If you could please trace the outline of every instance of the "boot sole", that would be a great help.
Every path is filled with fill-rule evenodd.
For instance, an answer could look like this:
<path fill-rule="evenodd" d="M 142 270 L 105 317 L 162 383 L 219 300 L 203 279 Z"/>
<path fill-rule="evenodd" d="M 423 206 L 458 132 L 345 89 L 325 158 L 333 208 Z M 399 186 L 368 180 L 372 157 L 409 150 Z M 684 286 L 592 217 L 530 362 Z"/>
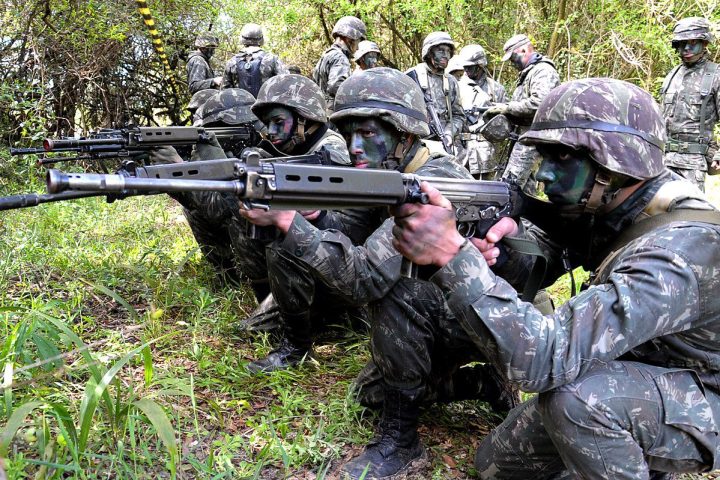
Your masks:
<path fill-rule="evenodd" d="M 408 463 L 398 473 L 388 476 L 379 477 L 371 475 L 360 477 L 364 480 L 423 480 L 428 477 L 420 475 L 421 471 L 427 468 L 429 464 L 427 450 L 423 448 L 422 454 Z M 360 480 L 358 479 L 352 479 L 348 473 L 340 471 L 339 476 L 329 478 L 340 480 Z"/>

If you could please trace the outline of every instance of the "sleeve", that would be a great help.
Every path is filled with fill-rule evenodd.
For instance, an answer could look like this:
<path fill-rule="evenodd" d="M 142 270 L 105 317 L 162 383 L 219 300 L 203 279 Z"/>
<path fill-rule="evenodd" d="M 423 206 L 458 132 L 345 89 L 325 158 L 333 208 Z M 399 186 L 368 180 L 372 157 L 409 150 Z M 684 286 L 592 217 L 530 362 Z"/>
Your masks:
<path fill-rule="evenodd" d="M 190 93 L 193 94 L 201 90 L 214 88 L 213 83 L 213 78 L 206 78 L 208 71 L 208 69 L 202 60 L 197 57 L 192 57 L 187 64 L 187 80 Z"/>
<path fill-rule="evenodd" d="M 543 62 L 535 67 L 528 75 L 527 82 L 529 82 L 529 96 L 521 100 L 508 102 L 508 113 L 516 117 L 533 118 L 540 104 L 552 89 L 559 85 L 559 75 L 556 69 L 550 65 Z"/>
<path fill-rule="evenodd" d="M 685 330 L 699 318 L 699 282 L 685 259 L 665 248 L 656 246 L 649 242 L 640 242 L 621 253 L 603 283 L 592 287 L 576 296 L 549 316 L 544 316 L 530 304 L 519 300 L 517 292 L 506 282 L 491 272 L 479 251 L 471 245 L 466 245 L 453 260 L 431 278 L 445 293 L 448 304 L 475 343 L 493 364 L 524 391 L 540 393 L 573 381 L 585 372 L 593 360 L 610 361 L 653 338 Z"/>
<path fill-rule="evenodd" d="M 460 134 L 463 130 L 466 120 L 465 112 L 462 106 L 460 96 L 460 89 L 458 83 L 451 75 L 449 78 L 450 85 L 452 120 L 453 135 L 454 137 Z"/>
<path fill-rule="evenodd" d="M 287 67 L 284 63 L 278 56 L 274 55 L 273 54 L 274 60 L 274 75 L 281 75 L 288 74 L 290 73 Z"/>
<path fill-rule="evenodd" d="M 351 74 L 350 64 L 345 56 L 338 52 L 330 61 L 328 72 L 327 87 L 327 92 L 334 97 L 339 87 Z"/>
<path fill-rule="evenodd" d="M 235 85 L 235 81 L 237 77 L 235 73 L 235 66 L 234 68 L 235 63 L 233 59 L 230 59 L 227 63 L 223 75 L 223 82 L 222 87 L 223 89 L 228 88 L 233 88 Z"/>
<path fill-rule="evenodd" d="M 496 103 L 507 103 L 508 101 L 507 93 L 503 85 L 498 82 L 495 82 L 495 93 Z"/>

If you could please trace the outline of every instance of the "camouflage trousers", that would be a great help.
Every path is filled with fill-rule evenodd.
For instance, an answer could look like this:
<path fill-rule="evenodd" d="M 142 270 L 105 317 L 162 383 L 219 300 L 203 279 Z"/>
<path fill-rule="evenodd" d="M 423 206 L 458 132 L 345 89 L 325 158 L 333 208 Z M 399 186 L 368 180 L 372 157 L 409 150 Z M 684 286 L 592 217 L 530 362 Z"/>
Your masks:
<path fill-rule="evenodd" d="M 688 370 L 668 369 L 634 362 L 615 361 L 607 363 L 596 362 L 586 374 L 572 383 L 541 394 L 513 410 L 501 425 L 485 438 L 477 450 L 475 464 L 480 477 L 486 479 L 644 479 L 670 478 L 658 472 L 701 472 L 717 468 L 716 453 L 718 446 L 717 427 L 713 418 L 720 418 L 720 395 L 702 388 L 695 373 Z"/>
<path fill-rule="evenodd" d="M 706 172 L 699 169 L 686 169 L 672 166 L 668 166 L 668 170 L 669 169 L 688 181 L 697 187 L 703 192 L 705 191 Z"/>

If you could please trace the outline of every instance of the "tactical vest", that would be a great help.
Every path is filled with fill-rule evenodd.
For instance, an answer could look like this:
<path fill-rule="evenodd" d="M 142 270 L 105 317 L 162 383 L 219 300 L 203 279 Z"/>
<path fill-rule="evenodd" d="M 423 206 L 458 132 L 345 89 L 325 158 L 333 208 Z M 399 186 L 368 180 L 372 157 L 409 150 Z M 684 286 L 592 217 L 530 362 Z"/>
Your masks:
<path fill-rule="evenodd" d="M 262 60 L 266 52 L 260 51 L 253 53 L 241 53 L 236 56 L 236 75 L 237 87 L 245 90 L 249 92 L 256 98 L 262 84 L 261 67 Z"/>
<path fill-rule="evenodd" d="M 708 105 L 712 98 L 711 96 L 713 83 L 715 76 L 718 71 L 718 64 L 708 61 L 703 75 L 700 92 L 701 96 L 701 102 L 699 116 L 699 131 L 698 135 L 686 136 L 682 138 L 668 138 L 665 147 L 665 152 L 676 152 L 681 153 L 706 155 L 709 148 L 709 144 L 713 136 L 712 128 L 707 132 L 707 119 Z M 660 95 L 663 100 L 675 76 L 683 65 L 681 64 L 675 67 L 665 79 L 660 90 Z"/>
<path fill-rule="evenodd" d="M 415 73 L 418 83 L 426 97 L 432 99 L 432 92 L 429 87 L 428 70 L 427 65 L 424 63 L 413 67 L 410 71 Z M 443 90 L 448 116 L 448 123 L 452 124 L 452 112 L 450 96 L 449 75 L 445 73 L 442 73 L 442 80 Z M 432 105 L 428 105 L 428 109 L 432 107 Z M 438 136 L 442 134 L 442 132 L 438 132 Z"/>

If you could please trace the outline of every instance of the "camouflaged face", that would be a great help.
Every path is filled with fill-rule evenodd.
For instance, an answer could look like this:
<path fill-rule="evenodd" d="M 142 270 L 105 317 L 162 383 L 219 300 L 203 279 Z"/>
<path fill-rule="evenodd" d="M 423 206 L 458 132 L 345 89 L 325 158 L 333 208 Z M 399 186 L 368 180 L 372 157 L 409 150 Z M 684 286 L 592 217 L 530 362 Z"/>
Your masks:
<path fill-rule="evenodd" d="M 336 23 L 333 29 L 332 34 L 333 38 L 339 35 L 355 40 L 364 40 L 366 37 L 366 27 L 363 21 L 356 17 L 352 16 L 346 16 L 339 19 Z"/>
<path fill-rule="evenodd" d="M 464 66 L 478 65 L 483 67 L 487 66 L 488 62 L 486 53 L 482 46 L 475 44 L 465 46 L 461 49 L 458 55 Z"/>
<path fill-rule="evenodd" d="M 213 35 L 209 34 L 200 34 L 195 41 L 195 47 L 200 48 L 217 47 L 219 42 L 217 37 Z"/>
<path fill-rule="evenodd" d="M 241 35 L 242 43 L 247 46 L 262 46 L 264 42 L 264 38 L 261 26 L 253 23 L 249 23 L 244 25 L 241 31 Z"/>
<path fill-rule="evenodd" d="M 336 124 L 349 117 L 374 117 L 388 122 L 401 131 L 423 136 L 429 135 L 429 129 L 427 121 L 427 112 L 422 91 L 418 85 L 408 76 L 394 69 L 383 67 L 379 67 L 354 74 L 339 87 L 335 100 L 335 113 L 329 118 Z M 380 102 L 392 104 L 412 111 L 426 120 L 420 120 L 394 110 L 386 109 L 381 106 L 352 106 L 346 109 L 347 105 L 360 104 L 366 102 Z"/>
<path fill-rule="evenodd" d="M 455 44 L 452 39 L 450 35 L 446 32 L 440 31 L 435 31 L 437 32 L 432 32 L 426 36 L 423 42 L 421 55 L 424 60 L 429 53 L 431 48 L 435 46 L 444 44 L 450 46 L 451 50 L 451 54 L 454 54 L 455 48 Z"/>
<path fill-rule="evenodd" d="M 243 89 L 235 88 L 229 89 L 223 89 L 208 99 L 204 105 L 198 110 L 197 115 L 202 125 L 206 125 L 218 121 L 228 124 L 240 124 L 253 122 L 257 121 L 257 117 L 251 112 L 251 107 L 256 100 L 250 93 Z"/>
<path fill-rule="evenodd" d="M 188 111 L 194 112 L 200 108 L 207 100 L 219 91 L 215 89 L 204 89 L 195 93 L 192 97 L 186 108 Z"/>
<path fill-rule="evenodd" d="M 672 41 L 673 42 L 695 39 L 711 42 L 715 39 L 710 31 L 711 26 L 709 21 L 707 19 L 700 17 L 690 17 L 679 20 L 674 27 Z"/>
<path fill-rule="evenodd" d="M 300 75 L 286 74 L 272 77 L 262 85 L 259 91 L 257 100 L 252 107 L 253 112 L 258 116 L 264 110 L 275 105 L 280 105 L 294 110 L 307 119 L 323 123 L 327 122 L 325 99 L 319 87 L 310 79 Z"/>
<path fill-rule="evenodd" d="M 359 60 L 368 53 L 373 52 L 380 54 L 380 50 L 378 46 L 375 42 L 364 40 L 359 43 L 356 52 L 354 53 L 353 60 L 357 62 Z"/>
<path fill-rule="evenodd" d="M 658 106 L 649 93 L 632 84 L 619 80 L 604 78 L 590 78 L 566 83 L 552 90 L 539 107 L 530 130 L 520 137 L 520 141 L 526 145 L 549 144 L 561 144 L 577 149 L 587 150 L 596 162 L 612 172 L 623 174 L 638 179 L 649 179 L 663 172 L 663 152 L 666 135 L 664 122 Z M 654 145 L 637 134 L 609 130 L 616 125 L 636 131 L 657 140 L 660 146 Z M 565 122 L 562 127 L 541 126 L 547 122 Z M 577 127 L 578 122 L 594 122 L 598 122 L 595 126 Z"/>

